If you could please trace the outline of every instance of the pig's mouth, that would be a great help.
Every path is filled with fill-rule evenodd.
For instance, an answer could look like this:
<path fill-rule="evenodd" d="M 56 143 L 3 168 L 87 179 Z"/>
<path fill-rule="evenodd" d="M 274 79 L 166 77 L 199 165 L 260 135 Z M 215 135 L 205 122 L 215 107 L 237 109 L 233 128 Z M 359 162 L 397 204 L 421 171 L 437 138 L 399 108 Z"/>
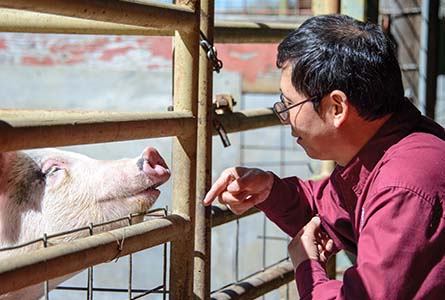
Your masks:
<path fill-rule="evenodd" d="M 160 182 L 158 183 L 156 183 L 148 187 L 133 194 L 133 196 L 138 196 L 145 195 L 149 194 L 149 195 L 153 194 L 157 194 L 156 199 L 160 192 L 157 188 L 164 183 Z"/>

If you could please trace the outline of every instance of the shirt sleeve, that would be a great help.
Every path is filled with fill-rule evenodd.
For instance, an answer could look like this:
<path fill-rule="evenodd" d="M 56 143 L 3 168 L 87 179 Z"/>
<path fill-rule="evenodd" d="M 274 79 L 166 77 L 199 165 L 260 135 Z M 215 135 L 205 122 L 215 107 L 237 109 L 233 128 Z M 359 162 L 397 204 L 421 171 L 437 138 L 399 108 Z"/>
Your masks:
<path fill-rule="evenodd" d="M 367 200 L 368 205 L 364 205 L 364 217 L 361 227 L 358 243 L 357 265 L 348 269 L 345 273 L 342 282 L 334 280 L 328 280 L 323 269 L 317 261 L 305 261 L 298 266 L 295 273 L 297 284 L 301 299 L 386 299 L 419 299 L 427 295 L 432 296 L 435 290 L 440 290 L 439 285 L 443 283 L 443 271 L 437 267 L 438 263 L 444 256 L 445 245 L 443 234 L 442 206 L 430 199 L 426 199 L 409 189 L 397 187 L 387 187 Z M 433 300 L 434 297 L 426 297 Z"/>

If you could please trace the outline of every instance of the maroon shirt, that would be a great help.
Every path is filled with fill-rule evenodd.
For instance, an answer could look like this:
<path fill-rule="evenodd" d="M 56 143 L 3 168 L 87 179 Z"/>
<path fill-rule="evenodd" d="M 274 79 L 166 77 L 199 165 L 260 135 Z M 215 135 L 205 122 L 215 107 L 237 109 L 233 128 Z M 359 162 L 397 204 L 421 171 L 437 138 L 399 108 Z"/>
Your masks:
<path fill-rule="evenodd" d="M 301 180 L 295 177 L 280 179 L 276 176 L 271 194 L 267 200 L 258 206 L 266 215 L 289 235 L 294 236 L 316 213 L 320 216 L 323 227 L 333 240 L 337 248 L 347 250 L 357 255 L 357 264 L 346 270 L 342 281 L 329 280 L 324 269 L 317 261 L 307 260 L 300 264 L 294 272 L 301 299 L 398 299 L 445 299 L 445 219 L 444 214 L 445 202 L 445 131 L 441 126 L 422 116 L 416 108 L 407 101 L 402 110 L 391 117 L 374 136 L 345 167 L 337 166 L 330 178 L 317 182 Z"/>

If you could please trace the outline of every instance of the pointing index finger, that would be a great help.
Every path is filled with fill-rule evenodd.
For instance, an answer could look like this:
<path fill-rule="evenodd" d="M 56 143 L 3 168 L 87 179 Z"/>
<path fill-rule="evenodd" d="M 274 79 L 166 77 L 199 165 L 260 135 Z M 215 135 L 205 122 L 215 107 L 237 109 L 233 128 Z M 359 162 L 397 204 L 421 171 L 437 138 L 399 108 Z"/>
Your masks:
<path fill-rule="evenodd" d="M 234 176 L 231 174 L 222 174 L 215 182 L 207 193 L 203 201 L 204 205 L 207 206 L 211 204 L 218 195 L 219 195 L 226 190 L 228 185 L 234 180 Z"/>

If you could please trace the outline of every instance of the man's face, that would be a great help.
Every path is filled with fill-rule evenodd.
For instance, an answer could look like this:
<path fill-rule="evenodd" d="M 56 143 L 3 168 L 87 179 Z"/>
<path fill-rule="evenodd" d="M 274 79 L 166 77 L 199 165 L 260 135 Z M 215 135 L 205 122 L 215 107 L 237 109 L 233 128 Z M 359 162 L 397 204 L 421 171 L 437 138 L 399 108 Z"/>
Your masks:
<path fill-rule="evenodd" d="M 289 116 L 287 124 L 291 126 L 292 136 L 296 137 L 296 142 L 303 147 L 308 156 L 315 159 L 332 159 L 331 151 L 333 147 L 332 142 L 335 135 L 334 128 L 330 125 L 329 117 L 324 113 L 325 109 L 324 104 L 322 99 L 320 106 L 320 114 L 315 110 L 312 102 L 310 101 L 289 110 Z M 301 102 L 308 98 L 304 95 L 298 93 L 293 86 L 291 81 L 292 67 L 290 64 L 285 64 L 282 70 L 280 86 L 285 102 L 285 107 Z"/>

